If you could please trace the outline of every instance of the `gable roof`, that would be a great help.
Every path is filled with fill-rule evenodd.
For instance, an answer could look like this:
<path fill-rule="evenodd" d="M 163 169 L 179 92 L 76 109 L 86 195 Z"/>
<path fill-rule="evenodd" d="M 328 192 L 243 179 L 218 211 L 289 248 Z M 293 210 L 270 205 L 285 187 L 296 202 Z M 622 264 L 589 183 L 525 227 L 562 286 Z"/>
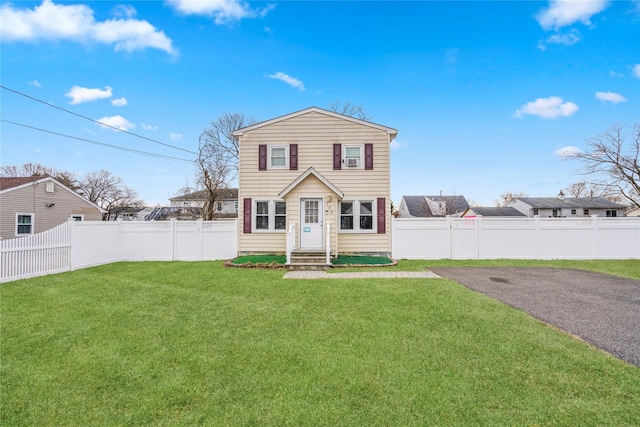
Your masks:
<path fill-rule="evenodd" d="M 336 187 L 329 181 L 312 167 L 310 167 L 293 181 L 278 194 L 279 197 L 284 197 L 291 191 L 307 178 L 308 176 L 313 175 L 336 194 L 340 199 L 344 198 L 344 193 Z"/>
<path fill-rule="evenodd" d="M 468 212 L 472 212 L 479 216 L 496 217 L 526 217 L 526 215 L 516 209 L 512 207 L 469 207 L 465 212 L 463 216 L 467 214 Z"/>
<path fill-rule="evenodd" d="M 514 199 L 520 201 L 528 205 L 532 208 L 539 209 L 551 209 L 572 208 L 595 209 L 624 209 L 623 205 L 616 203 L 600 197 L 568 198 L 566 197 L 563 199 L 556 197 L 521 197 Z"/>
<path fill-rule="evenodd" d="M 0 178 L 0 194 L 6 193 L 30 186 L 31 185 L 42 183 L 47 181 L 51 181 L 70 193 L 98 210 L 102 213 L 108 212 L 87 199 L 75 191 L 66 186 L 57 180 L 49 176 L 44 177 L 40 176 L 38 177 L 4 177 Z"/>
<path fill-rule="evenodd" d="M 395 129 L 374 123 L 326 110 L 316 107 L 312 107 L 275 118 L 242 128 L 231 133 L 237 139 L 244 134 L 243 133 L 279 122 L 310 113 L 318 113 L 374 128 L 385 132 L 390 135 L 390 141 L 396 137 L 398 131 Z"/>
<path fill-rule="evenodd" d="M 2 191 L 27 184 L 32 182 L 37 181 L 43 178 L 42 176 L 31 176 L 29 177 L 0 177 L 0 191 Z"/>
<path fill-rule="evenodd" d="M 207 199 L 207 190 L 201 190 L 190 193 L 174 197 L 169 199 L 171 201 L 198 201 Z M 228 189 L 219 189 L 219 196 L 220 200 L 238 200 L 238 188 L 230 188 Z"/>
<path fill-rule="evenodd" d="M 467 209 L 470 207 L 464 196 L 403 196 L 403 199 L 411 216 L 416 217 L 425 217 L 444 216 L 434 214 L 431 209 L 430 209 L 426 199 L 429 199 L 434 202 L 446 202 L 445 215 L 454 215 L 463 213 Z"/>

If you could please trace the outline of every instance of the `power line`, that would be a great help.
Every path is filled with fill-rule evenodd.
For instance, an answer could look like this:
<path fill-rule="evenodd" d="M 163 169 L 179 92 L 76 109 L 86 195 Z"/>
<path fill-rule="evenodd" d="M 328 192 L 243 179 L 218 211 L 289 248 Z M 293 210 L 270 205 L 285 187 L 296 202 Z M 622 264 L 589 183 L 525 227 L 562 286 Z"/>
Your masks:
<path fill-rule="evenodd" d="M 1 88 L 45 105 L 62 111 L 98 124 L 126 134 L 150 141 L 151 142 L 195 155 L 199 155 L 199 153 L 165 143 L 131 132 L 97 121 L 91 118 L 57 106 L 42 100 L 36 98 L 22 92 L 0 85 Z"/>
<path fill-rule="evenodd" d="M 169 156 L 147 152 L 100 142 L 84 138 L 74 136 L 53 131 L 15 122 L 3 119 L 0 119 L 0 121 L 27 128 L 63 137 L 80 141 L 98 145 L 119 150 L 153 157 L 162 158 L 167 160 L 178 161 L 188 163 L 192 163 L 195 161 Z"/>

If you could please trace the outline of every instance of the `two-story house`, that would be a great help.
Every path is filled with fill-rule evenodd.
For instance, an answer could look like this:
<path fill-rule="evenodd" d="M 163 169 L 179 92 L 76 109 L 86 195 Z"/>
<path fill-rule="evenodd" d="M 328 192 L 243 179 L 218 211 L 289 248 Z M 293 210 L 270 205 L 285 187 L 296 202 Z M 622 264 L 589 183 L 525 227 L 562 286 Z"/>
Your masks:
<path fill-rule="evenodd" d="M 285 252 L 289 240 L 296 249 L 321 251 L 330 248 L 330 256 L 334 257 L 341 253 L 391 255 L 390 224 L 390 144 L 397 134 L 395 129 L 313 107 L 237 130 L 232 134 L 239 142 L 238 186 L 239 190 L 239 216 L 238 249 L 240 254 Z"/>
<path fill-rule="evenodd" d="M 218 196 L 214 206 L 214 213 L 216 217 L 225 218 L 233 218 L 237 217 L 238 207 L 238 190 L 235 188 L 223 189 L 218 190 Z M 208 196 L 206 190 L 201 190 L 174 197 L 169 199 L 171 208 L 185 208 L 194 209 L 195 212 L 201 213 Z"/>

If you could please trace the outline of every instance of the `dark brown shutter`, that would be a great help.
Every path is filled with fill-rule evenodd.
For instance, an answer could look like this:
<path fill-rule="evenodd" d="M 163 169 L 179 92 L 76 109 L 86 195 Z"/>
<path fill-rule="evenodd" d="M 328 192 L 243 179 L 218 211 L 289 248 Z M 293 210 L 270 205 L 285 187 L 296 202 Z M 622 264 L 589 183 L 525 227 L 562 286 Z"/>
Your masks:
<path fill-rule="evenodd" d="M 259 170 L 267 170 L 267 145 L 261 144 L 259 146 Z"/>
<path fill-rule="evenodd" d="M 369 143 L 365 145 L 365 169 L 368 170 L 372 170 L 373 168 L 373 144 Z"/>
<path fill-rule="evenodd" d="M 290 144 L 289 149 L 289 155 L 290 157 L 289 161 L 290 165 L 290 170 L 297 170 L 298 168 L 298 144 Z"/>
<path fill-rule="evenodd" d="M 386 207 L 385 198 L 377 198 L 377 234 L 386 234 Z"/>
<path fill-rule="evenodd" d="M 243 207 L 243 229 L 244 233 L 251 233 L 252 229 L 252 211 L 251 213 L 252 205 L 252 198 L 244 198 Z"/>
<path fill-rule="evenodd" d="M 335 170 L 339 170 L 341 169 L 342 157 L 342 148 L 341 144 L 333 144 L 333 169 Z"/>

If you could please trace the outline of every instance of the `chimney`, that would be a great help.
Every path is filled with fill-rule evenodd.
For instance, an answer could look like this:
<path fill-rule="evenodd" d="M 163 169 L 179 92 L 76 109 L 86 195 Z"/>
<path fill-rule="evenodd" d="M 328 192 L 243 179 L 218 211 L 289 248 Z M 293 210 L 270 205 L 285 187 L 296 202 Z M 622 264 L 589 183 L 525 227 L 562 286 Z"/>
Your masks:
<path fill-rule="evenodd" d="M 561 189 L 557 196 L 559 198 L 557 199 L 564 200 L 565 198 L 565 196 L 562 190 Z"/>

